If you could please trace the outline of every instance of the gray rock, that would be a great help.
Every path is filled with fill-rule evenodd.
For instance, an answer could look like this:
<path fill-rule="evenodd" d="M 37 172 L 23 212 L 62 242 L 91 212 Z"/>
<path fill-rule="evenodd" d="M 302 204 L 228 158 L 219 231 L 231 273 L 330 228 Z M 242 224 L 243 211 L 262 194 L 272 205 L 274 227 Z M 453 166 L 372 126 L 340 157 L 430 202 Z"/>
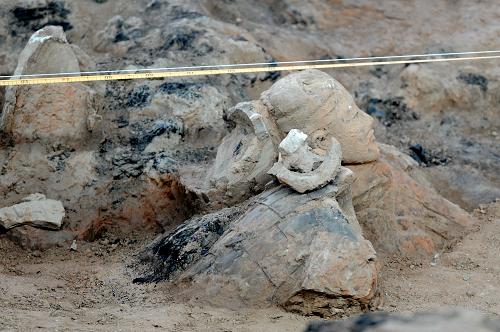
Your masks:
<path fill-rule="evenodd" d="M 8 229 L 24 225 L 30 225 L 36 227 L 60 230 L 65 213 L 64 207 L 60 201 L 46 199 L 44 195 L 40 194 L 33 194 L 21 200 L 23 201 L 18 204 L 0 209 L 0 224 L 3 228 Z"/>
<path fill-rule="evenodd" d="M 93 42 L 94 48 L 97 52 L 114 52 L 118 55 L 127 52 L 132 47 L 136 45 L 136 39 L 143 36 L 144 32 L 144 24 L 143 20 L 137 17 L 131 17 L 125 20 L 120 16 L 113 16 L 108 22 L 105 28 L 96 34 Z"/>

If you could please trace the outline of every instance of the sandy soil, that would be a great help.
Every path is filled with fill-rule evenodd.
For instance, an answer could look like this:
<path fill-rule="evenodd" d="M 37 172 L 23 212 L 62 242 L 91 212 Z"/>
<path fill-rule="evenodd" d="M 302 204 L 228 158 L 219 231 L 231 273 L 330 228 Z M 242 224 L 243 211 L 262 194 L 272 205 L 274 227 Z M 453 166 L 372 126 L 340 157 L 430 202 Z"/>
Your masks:
<path fill-rule="evenodd" d="M 179 301 L 172 295 L 173 291 L 168 284 L 135 285 L 131 283 L 132 278 L 127 267 L 141 247 L 152 239 L 135 240 L 125 239 L 108 239 L 97 242 L 80 244 L 77 253 L 66 248 L 56 248 L 43 252 L 26 252 L 19 249 L 6 239 L 0 238 L 0 330 L 32 330 L 39 329 L 59 331 L 138 331 L 162 330 L 175 331 L 262 331 L 266 330 L 299 331 L 303 329 L 310 318 L 303 317 L 284 312 L 278 309 L 251 309 L 237 312 L 227 309 L 196 305 L 196 299 Z"/>
<path fill-rule="evenodd" d="M 474 215 L 479 221 L 477 230 L 471 233 L 449 251 L 437 256 L 432 262 L 423 262 L 419 264 L 403 264 L 401 258 L 389 261 L 380 276 L 381 284 L 385 297 L 385 304 L 382 310 L 393 311 L 406 311 L 429 310 L 445 306 L 459 306 L 477 310 L 495 316 L 500 316 L 500 199 L 495 203 L 482 206 L 474 211 Z"/>
<path fill-rule="evenodd" d="M 249 309 L 242 311 L 206 306 L 196 303 L 196 299 L 182 300 L 175 297 L 173 289 L 167 284 L 136 285 L 131 283 L 130 270 L 127 266 L 133 261 L 133 256 L 150 238 L 126 238 L 106 237 L 93 243 L 80 243 L 77 253 L 66 248 L 54 248 L 44 252 L 27 252 L 17 248 L 3 236 L 0 237 L 0 330 L 29 330 L 44 329 L 58 331 L 110 331 L 152 331 L 157 330 L 180 331 L 302 331 L 308 321 L 319 317 L 304 317 L 284 312 L 279 309 Z M 476 210 L 474 214 L 480 220 L 478 228 L 450 250 L 437 256 L 432 262 L 404 263 L 404 259 L 389 259 L 380 276 L 384 302 L 380 309 L 386 311 L 404 311 L 427 310 L 444 306 L 458 306 L 476 309 L 495 316 L 500 315 L 500 261 L 498 250 L 500 243 L 500 200 Z"/>

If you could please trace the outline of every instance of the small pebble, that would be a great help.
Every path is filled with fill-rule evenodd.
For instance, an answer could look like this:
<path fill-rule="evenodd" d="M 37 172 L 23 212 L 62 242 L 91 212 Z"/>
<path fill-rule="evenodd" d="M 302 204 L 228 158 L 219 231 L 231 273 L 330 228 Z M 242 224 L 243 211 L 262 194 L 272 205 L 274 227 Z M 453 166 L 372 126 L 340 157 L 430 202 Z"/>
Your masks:
<path fill-rule="evenodd" d="M 73 240 L 73 241 L 70 247 L 70 250 L 75 251 L 77 251 L 78 248 L 76 240 Z"/>

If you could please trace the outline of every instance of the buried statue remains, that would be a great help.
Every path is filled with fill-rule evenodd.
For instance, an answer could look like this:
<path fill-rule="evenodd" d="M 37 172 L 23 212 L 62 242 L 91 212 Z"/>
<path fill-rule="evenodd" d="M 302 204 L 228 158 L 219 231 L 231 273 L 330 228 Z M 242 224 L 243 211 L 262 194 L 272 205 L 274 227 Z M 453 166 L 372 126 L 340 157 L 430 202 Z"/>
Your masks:
<path fill-rule="evenodd" d="M 156 272 L 179 282 L 189 284 L 189 292 L 204 293 L 213 303 L 237 305 L 278 304 L 288 309 L 306 314 L 318 313 L 325 316 L 347 311 L 358 311 L 370 306 L 376 293 L 377 268 L 375 251 L 370 242 L 363 238 L 352 204 L 350 187 L 354 177 L 352 171 L 340 165 L 342 155 L 339 143 L 332 137 L 328 152 L 316 154 L 305 142 L 307 135 L 297 130 L 292 130 L 279 146 L 280 157 L 269 172 L 278 174 L 278 179 L 286 185 L 276 185 L 246 202 L 245 211 L 232 213 L 232 220 L 227 220 L 228 211 L 202 217 L 202 222 L 197 218 L 192 219 L 170 236 L 152 245 L 151 250 L 161 247 L 168 258 Z M 213 233 L 222 228 L 227 228 L 218 239 Z M 137 281 L 155 280 L 153 275 Z M 174 266 L 180 264 L 184 265 L 176 270 Z"/>
<path fill-rule="evenodd" d="M 181 181 L 189 191 L 201 198 L 210 214 L 192 218 L 170 233 L 160 236 L 142 253 L 142 260 L 150 263 L 145 277 L 137 278 L 137 282 L 167 280 L 188 286 L 189 291 L 220 305 L 279 305 L 289 310 L 310 314 L 333 316 L 364 309 L 377 304 L 377 260 L 371 240 L 381 256 L 400 252 L 408 255 L 429 256 L 462 234 L 473 223 L 467 213 L 438 195 L 420 174 L 415 164 L 394 148 L 376 143 L 373 133 L 373 119 L 357 108 L 352 97 L 339 82 L 321 71 L 309 70 L 292 74 L 278 81 L 256 101 L 240 103 L 228 111 L 227 120 L 232 129 L 219 146 L 216 158 L 207 176 L 206 170 L 181 172 Z M 198 180 L 193 180 L 193 174 L 199 174 Z M 359 223 L 356 214 L 364 216 Z"/>

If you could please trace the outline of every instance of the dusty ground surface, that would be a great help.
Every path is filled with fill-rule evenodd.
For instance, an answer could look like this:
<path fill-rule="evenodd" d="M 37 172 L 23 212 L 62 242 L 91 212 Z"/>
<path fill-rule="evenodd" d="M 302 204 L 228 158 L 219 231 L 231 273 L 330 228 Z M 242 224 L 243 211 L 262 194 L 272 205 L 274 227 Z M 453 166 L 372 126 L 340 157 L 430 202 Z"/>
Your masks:
<path fill-rule="evenodd" d="M 0 330 L 34 330 L 38 329 L 84 331 L 135 331 L 139 330 L 200 331 L 262 331 L 266 330 L 299 331 L 303 329 L 310 318 L 284 312 L 278 309 L 251 309 L 240 311 L 196 305 L 187 299 L 177 299 L 167 283 L 143 285 L 132 284 L 132 279 L 126 267 L 132 257 L 148 240 L 106 238 L 96 242 L 81 245 L 76 253 L 66 248 L 56 248 L 43 252 L 26 252 L 18 249 L 2 235 L 0 239 Z"/>
<path fill-rule="evenodd" d="M 496 316 L 500 316 L 500 258 L 498 254 L 498 248 L 500 244 L 500 200 L 496 202 L 482 207 L 474 211 L 475 216 L 479 219 L 478 228 L 449 250 L 441 254 L 431 262 L 423 262 L 419 264 L 405 264 L 403 259 L 392 260 L 387 263 L 380 276 L 381 286 L 385 295 L 385 302 L 383 310 L 392 311 L 406 311 L 431 310 L 435 308 L 446 306 L 459 306 L 476 310 Z"/>
<path fill-rule="evenodd" d="M 132 256 L 148 241 L 135 238 L 121 238 L 110 236 L 95 242 L 82 244 L 76 253 L 65 248 L 56 248 L 43 252 L 27 252 L 18 249 L 2 235 L 0 242 L 0 330 L 34 330 L 39 329 L 83 331 L 88 330 L 103 331 L 107 330 L 126 331 L 142 330 L 201 331 L 301 331 L 308 321 L 319 317 L 305 317 L 284 312 L 278 309 L 251 309 L 235 311 L 196 304 L 196 299 L 178 299 L 167 283 L 140 285 L 131 284 L 130 270 L 126 266 L 133 261 Z M 441 254 L 431 262 L 405 264 L 403 259 L 388 260 L 383 268 L 381 276 L 381 289 L 384 294 L 384 302 L 380 310 L 395 312 L 425 310 L 446 306 L 458 306 L 479 310 L 493 316 L 500 316 L 500 257 L 497 250 L 500 244 L 500 200 L 476 210 L 475 215 L 480 221 L 478 228 L 450 250 Z"/>

